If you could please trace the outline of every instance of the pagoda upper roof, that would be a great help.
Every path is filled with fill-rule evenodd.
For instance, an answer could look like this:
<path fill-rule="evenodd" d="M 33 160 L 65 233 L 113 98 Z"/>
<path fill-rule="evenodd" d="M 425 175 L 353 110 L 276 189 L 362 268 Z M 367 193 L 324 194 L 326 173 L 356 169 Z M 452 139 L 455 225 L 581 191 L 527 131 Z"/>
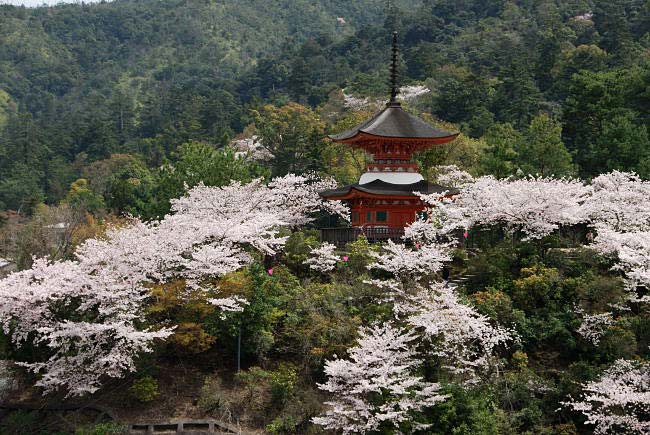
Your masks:
<path fill-rule="evenodd" d="M 409 196 L 418 196 L 413 192 L 418 192 L 424 194 L 433 194 L 435 193 L 449 195 L 454 195 L 460 193 L 457 189 L 440 185 L 423 180 L 416 183 L 408 184 L 396 184 L 390 183 L 380 180 L 376 180 L 365 184 L 352 184 L 340 188 L 319 192 L 322 197 L 330 199 L 344 199 L 351 198 L 355 196 L 396 196 L 400 197 Z"/>
<path fill-rule="evenodd" d="M 434 143 L 445 143 L 454 139 L 459 134 L 449 132 L 432 126 L 421 119 L 406 112 L 398 102 L 389 102 L 385 108 L 368 120 L 350 129 L 338 134 L 328 136 L 333 140 L 339 142 L 353 142 L 357 139 L 361 139 L 368 136 L 390 138 L 397 138 L 421 140 L 429 140 Z"/>

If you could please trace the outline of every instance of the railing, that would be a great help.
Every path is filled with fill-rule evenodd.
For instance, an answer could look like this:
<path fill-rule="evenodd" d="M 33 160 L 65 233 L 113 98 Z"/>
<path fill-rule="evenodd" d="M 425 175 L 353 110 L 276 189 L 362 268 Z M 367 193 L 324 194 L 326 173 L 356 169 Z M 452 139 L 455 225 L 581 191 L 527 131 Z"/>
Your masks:
<path fill-rule="evenodd" d="M 169 422 L 157 423 L 130 424 L 126 434 L 133 435 L 150 435 L 163 434 L 186 435 L 226 435 L 230 434 L 253 435 L 249 432 L 245 432 L 234 426 L 221 421 L 209 419 L 207 420 L 190 420 L 179 421 L 173 420 Z"/>
<path fill-rule="evenodd" d="M 355 241 L 359 236 L 363 235 L 371 242 L 376 242 L 385 241 L 389 239 L 397 241 L 404 235 L 404 228 L 374 227 L 339 227 L 337 228 L 321 228 L 321 241 L 340 245 Z"/>

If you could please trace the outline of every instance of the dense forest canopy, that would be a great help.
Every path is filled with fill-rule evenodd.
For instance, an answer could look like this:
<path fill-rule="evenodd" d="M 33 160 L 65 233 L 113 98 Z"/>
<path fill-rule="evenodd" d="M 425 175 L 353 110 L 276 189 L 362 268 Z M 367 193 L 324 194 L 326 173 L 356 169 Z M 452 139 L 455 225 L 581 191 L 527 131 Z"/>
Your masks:
<path fill-rule="evenodd" d="M 402 48 L 401 80 L 404 84 L 420 82 L 433 91 L 413 109 L 452 123 L 471 138 L 481 139 L 472 164 L 460 164 L 472 172 L 508 175 L 520 168 L 526 172 L 545 172 L 530 163 L 549 147 L 570 153 L 554 174 L 591 176 L 610 169 L 633 170 L 647 177 L 650 173 L 649 107 L 650 4 L 641 0 L 591 1 L 459 1 L 439 0 L 407 1 L 281 1 L 121 1 L 106 3 L 35 8 L 0 6 L 0 201 L 2 209 L 29 210 L 38 202 L 57 203 L 92 163 L 119 154 L 134 156 L 125 178 L 150 179 L 150 190 L 157 181 L 156 167 L 178 158 L 177 146 L 195 140 L 221 147 L 255 121 L 254 112 L 266 103 L 281 107 L 291 100 L 316 111 L 328 132 L 345 113 L 336 103 L 336 91 L 342 89 L 363 97 L 386 95 L 386 72 L 390 29 L 398 29 Z M 562 133 L 548 144 L 531 143 L 532 120 L 540 114 L 548 114 L 547 127 Z M 474 161 L 500 160 L 499 167 Z M 108 200 L 112 194 L 94 190 Z M 332 172 L 324 165 L 317 169 Z"/>

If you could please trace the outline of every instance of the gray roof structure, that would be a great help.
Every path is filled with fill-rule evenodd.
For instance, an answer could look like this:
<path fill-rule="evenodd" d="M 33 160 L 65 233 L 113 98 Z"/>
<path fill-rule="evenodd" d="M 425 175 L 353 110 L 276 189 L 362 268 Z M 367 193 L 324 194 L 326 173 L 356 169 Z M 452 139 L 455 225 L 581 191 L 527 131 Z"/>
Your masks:
<path fill-rule="evenodd" d="M 394 102 L 389 102 L 384 109 L 368 120 L 352 128 L 341 133 L 328 136 L 335 141 L 341 141 L 353 138 L 361 133 L 375 136 L 395 138 L 428 139 L 443 138 L 457 135 L 456 134 L 431 126 L 421 119 L 408 113 L 401 107 L 400 103 Z"/>
<path fill-rule="evenodd" d="M 419 182 L 411 184 L 398 184 L 388 183 L 381 180 L 376 180 L 369 183 L 360 185 L 359 183 L 349 185 L 339 188 L 320 192 L 320 195 L 325 198 L 344 196 L 350 193 L 353 189 L 365 193 L 379 195 L 404 196 L 417 196 L 412 192 L 418 192 L 424 194 L 444 193 L 448 195 L 454 195 L 460 193 L 457 189 L 440 185 L 423 180 Z"/>

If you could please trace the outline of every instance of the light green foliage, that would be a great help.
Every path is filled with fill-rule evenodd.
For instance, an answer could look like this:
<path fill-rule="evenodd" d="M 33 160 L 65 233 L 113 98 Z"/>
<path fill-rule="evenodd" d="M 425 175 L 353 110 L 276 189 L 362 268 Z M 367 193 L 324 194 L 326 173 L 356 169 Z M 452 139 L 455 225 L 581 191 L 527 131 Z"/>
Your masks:
<path fill-rule="evenodd" d="M 9 117 L 9 114 L 14 112 L 16 108 L 15 102 L 14 102 L 9 94 L 5 90 L 0 89 L 0 131 L 5 127 Z"/>
<path fill-rule="evenodd" d="M 289 415 L 275 418 L 272 422 L 267 425 L 265 429 L 270 434 L 276 435 L 277 434 L 295 433 L 296 427 L 298 423 L 295 417 Z"/>
<path fill-rule="evenodd" d="M 110 422 L 108 423 L 101 423 L 94 425 L 90 426 L 86 426 L 76 429 L 74 433 L 76 435 L 121 435 L 125 433 L 127 429 L 126 425 L 116 422 Z"/>
<path fill-rule="evenodd" d="M 540 267 L 522 268 L 520 278 L 513 281 L 513 299 L 519 307 L 523 308 L 528 312 L 534 312 L 538 309 L 546 308 L 553 303 L 559 302 L 561 295 L 561 278 L 558 270 L 552 268 Z"/>
<path fill-rule="evenodd" d="M 540 114 L 532 120 L 524 136 L 524 140 L 519 143 L 516 149 L 518 156 L 517 162 L 525 174 L 560 177 L 572 175 L 575 171 L 572 163 L 571 156 L 562 142 L 561 132 L 562 128 L 561 124 L 551 118 L 546 114 Z"/>
<path fill-rule="evenodd" d="M 568 92 L 572 76 L 583 70 L 593 71 L 596 72 L 605 70 L 607 68 L 608 56 L 606 52 L 596 45 L 586 45 L 572 46 L 568 47 L 561 52 L 558 60 L 554 67 L 554 87 L 559 95 L 565 97 Z"/>
<path fill-rule="evenodd" d="M 645 178 L 650 178 L 650 139 L 647 125 L 639 124 L 636 119 L 637 114 L 630 110 L 621 110 L 620 113 L 613 114 L 612 118 L 604 121 L 602 127 L 602 135 L 597 139 L 594 147 L 602 157 L 607 159 L 605 163 L 606 167 L 623 171 L 632 169 Z"/>
<path fill-rule="evenodd" d="M 480 172 L 482 156 L 486 147 L 486 143 L 481 139 L 476 139 L 462 133 L 451 142 L 433 147 L 425 151 L 420 152 L 415 155 L 415 159 L 420 165 L 422 172 L 425 176 L 432 177 L 432 170 L 435 166 L 444 165 L 456 165 L 460 168 L 470 173 L 475 174 Z M 428 120 L 434 125 L 447 131 L 454 132 L 459 132 L 458 126 L 445 122 L 438 122 L 423 114 L 423 119 Z"/>
<path fill-rule="evenodd" d="M 134 398 L 139 401 L 144 403 L 153 401 L 157 398 L 159 394 L 158 387 L 158 382 L 152 377 L 147 375 L 136 380 L 133 383 L 129 388 L 129 394 Z"/>
<path fill-rule="evenodd" d="M 631 330 L 626 322 L 622 321 L 610 328 L 608 330 L 599 344 L 598 352 L 606 362 L 612 362 L 618 359 L 633 359 L 638 350 L 636 333 Z"/>
<path fill-rule="evenodd" d="M 269 174 L 256 163 L 242 157 L 237 157 L 233 148 L 217 148 L 213 145 L 201 142 L 190 142 L 179 146 L 174 153 L 172 161 L 160 167 L 155 175 L 155 185 L 150 203 L 144 211 L 146 217 L 161 217 L 169 212 L 170 205 L 169 200 L 183 195 L 187 189 L 195 186 L 200 183 L 209 186 L 223 186 L 228 184 L 232 181 L 248 182 L 255 178 L 267 176 Z"/>
<path fill-rule="evenodd" d="M 487 290 L 474 293 L 471 297 L 473 303 L 480 312 L 489 317 L 500 324 L 509 325 L 521 323 L 523 315 L 522 311 L 513 308 L 513 301 L 506 293 L 493 287 L 488 287 Z"/>
<path fill-rule="evenodd" d="M 512 356 L 512 361 L 514 368 L 515 368 L 521 371 L 526 370 L 528 366 L 528 357 L 526 353 L 521 351 L 516 351 Z"/>
<path fill-rule="evenodd" d="M 362 274 L 367 273 L 367 266 L 370 265 L 373 260 L 371 253 L 377 251 L 377 247 L 370 244 L 364 236 L 360 236 L 357 240 L 346 245 L 346 251 L 349 252 L 347 266 L 352 274 Z"/>
<path fill-rule="evenodd" d="M 333 176 L 337 183 L 343 185 L 355 183 L 366 169 L 367 164 L 372 158 L 364 150 L 344 144 L 329 141 L 325 144 L 322 154 L 322 158 L 325 171 Z M 320 108 L 319 113 L 322 119 L 330 121 L 326 133 L 335 134 L 347 130 L 365 121 L 373 115 L 372 110 L 346 111 L 343 102 L 343 92 L 334 92 L 329 95 L 327 102 Z M 352 92 L 350 88 L 345 90 L 349 93 Z"/>
<path fill-rule="evenodd" d="M 302 173 L 308 171 L 319 171 L 322 167 L 321 154 L 325 145 L 323 138 L 324 134 L 324 125 L 313 111 L 307 107 L 294 103 L 289 103 L 281 107 L 266 105 L 253 113 L 257 133 L 263 146 L 274 156 L 271 162 L 272 176 L 280 176 L 289 173 Z"/>
<path fill-rule="evenodd" d="M 429 416 L 429 422 L 434 423 L 428 432 L 434 435 L 452 434 L 457 435 L 496 435 L 508 430 L 508 422 L 506 414 L 498 408 L 495 399 L 490 391 L 485 389 L 465 390 L 456 386 L 449 386 L 444 393 L 451 395 L 450 399 L 436 406 Z"/>
<path fill-rule="evenodd" d="M 65 202 L 74 208 L 93 213 L 98 212 L 104 208 L 104 202 L 102 197 L 96 193 L 92 191 L 86 179 L 81 178 L 73 182 L 70 186 L 70 188 L 65 198 Z"/>
<path fill-rule="evenodd" d="M 216 295 L 214 291 L 202 289 L 188 290 L 184 280 L 173 280 L 168 282 L 154 285 L 149 289 L 152 297 L 152 302 L 147 308 L 148 317 L 157 324 L 174 325 L 174 333 L 168 340 L 169 345 L 167 351 L 171 354 L 183 356 L 194 355 L 208 351 L 217 339 L 204 330 L 204 322 L 209 318 L 215 315 L 216 308 L 208 301 Z"/>
<path fill-rule="evenodd" d="M 517 150 L 523 141 L 523 135 L 516 130 L 510 123 L 504 124 L 497 124 L 488 129 L 483 139 L 487 145 L 482 157 L 481 165 L 483 173 L 493 175 L 497 178 L 504 178 L 515 174 L 517 169 L 516 165 L 517 161 Z"/>
<path fill-rule="evenodd" d="M 274 402 L 282 404 L 286 403 L 292 396 L 296 387 L 298 376 L 295 365 L 288 363 L 281 363 L 277 369 L 271 372 L 269 377 L 270 381 L 271 397 Z"/>
<path fill-rule="evenodd" d="M 246 370 L 241 371 L 237 373 L 236 377 L 238 381 L 242 383 L 249 392 L 249 397 L 252 398 L 253 394 L 258 387 L 261 386 L 262 381 L 264 381 L 269 378 L 269 373 L 257 366 L 253 366 Z"/>

